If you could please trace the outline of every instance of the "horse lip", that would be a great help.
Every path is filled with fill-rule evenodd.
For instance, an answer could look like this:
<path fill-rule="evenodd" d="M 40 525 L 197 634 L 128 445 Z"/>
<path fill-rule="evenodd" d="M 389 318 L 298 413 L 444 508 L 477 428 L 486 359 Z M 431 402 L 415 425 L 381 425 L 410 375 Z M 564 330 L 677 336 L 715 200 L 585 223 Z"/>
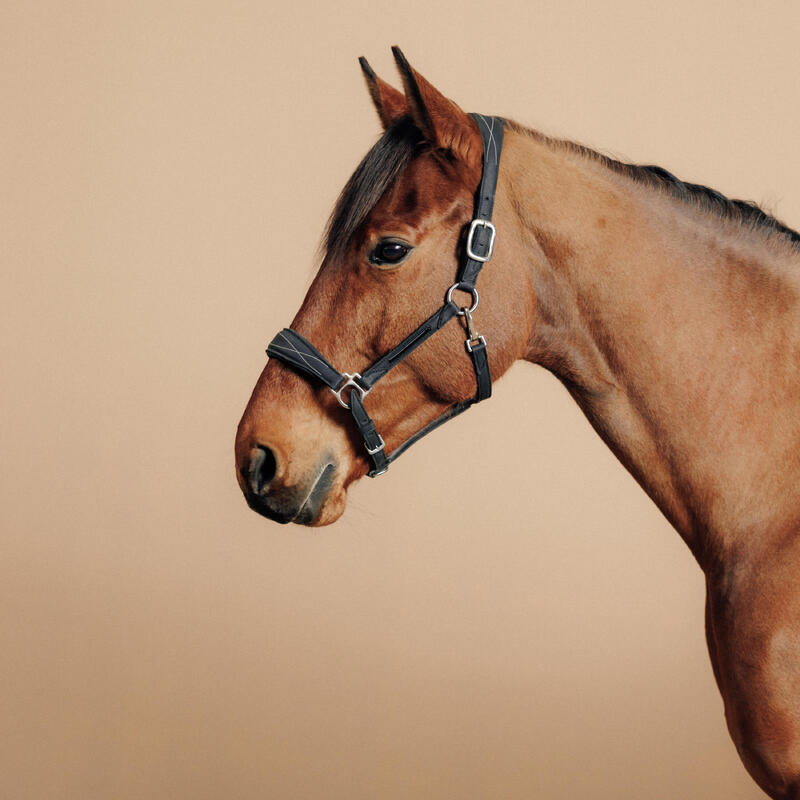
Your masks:
<path fill-rule="evenodd" d="M 262 495 L 257 495 L 247 492 L 245 496 L 248 507 L 257 513 L 267 518 L 280 524 L 287 524 L 295 519 L 282 515 L 281 512 L 269 506 L 264 500 Z"/>
<path fill-rule="evenodd" d="M 311 487 L 305 499 L 298 509 L 297 513 L 289 521 L 298 523 L 311 522 L 318 511 L 324 496 L 331 487 L 332 483 L 332 479 L 335 472 L 335 464 L 331 462 L 327 462 L 322 468 L 313 482 Z"/>

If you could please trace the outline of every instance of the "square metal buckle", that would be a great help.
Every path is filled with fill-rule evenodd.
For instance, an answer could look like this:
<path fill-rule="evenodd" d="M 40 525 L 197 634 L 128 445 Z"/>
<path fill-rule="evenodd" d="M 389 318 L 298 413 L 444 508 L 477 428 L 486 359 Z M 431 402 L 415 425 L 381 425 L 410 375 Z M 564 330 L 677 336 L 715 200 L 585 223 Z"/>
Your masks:
<path fill-rule="evenodd" d="M 356 381 L 356 379 L 361 380 L 361 375 L 358 373 L 350 374 L 345 372 L 341 374 L 345 379 L 337 389 L 330 389 L 342 407 L 349 409 L 351 404 L 342 398 L 342 393 L 348 386 L 359 392 L 361 401 L 370 392 L 372 387 L 366 388 Z"/>
<path fill-rule="evenodd" d="M 379 433 L 378 437 L 380 444 L 373 449 L 369 448 L 365 441 L 365 447 L 369 455 L 373 455 L 384 449 L 385 445 L 384 441 Z"/>
<path fill-rule="evenodd" d="M 465 344 L 466 348 L 469 353 L 472 353 L 474 349 L 480 345 L 486 346 L 486 340 L 484 336 L 480 335 L 472 339 L 466 339 Z"/>
<path fill-rule="evenodd" d="M 479 262 L 486 262 L 492 257 L 496 234 L 496 228 L 490 221 L 483 219 L 475 218 L 471 223 L 468 234 L 466 248 L 468 257 Z M 487 256 L 478 255 L 472 248 L 473 238 L 478 227 L 488 228 L 491 234 L 489 242 Z"/>

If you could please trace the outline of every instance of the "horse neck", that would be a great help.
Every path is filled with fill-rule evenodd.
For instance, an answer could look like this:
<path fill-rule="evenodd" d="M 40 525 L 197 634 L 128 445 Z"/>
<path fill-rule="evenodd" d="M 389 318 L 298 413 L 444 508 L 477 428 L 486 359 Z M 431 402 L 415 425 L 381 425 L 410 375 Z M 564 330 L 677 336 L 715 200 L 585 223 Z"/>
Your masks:
<path fill-rule="evenodd" d="M 708 567 L 741 548 L 761 546 L 799 522 L 796 487 L 800 482 L 800 417 L 797 413 L 800 382 L 800 258 L 786 243 L 707 212 L 615 171 L 596 159 L 559 144 L 511 130 L 503 153 L 502 201 L 515 224 L 514 256 L 527 261 L 536 297 L 536 313 L 526 358 L 550 369 L 563 381 L 594 427 L 681 534 L 702 566 Z"/>

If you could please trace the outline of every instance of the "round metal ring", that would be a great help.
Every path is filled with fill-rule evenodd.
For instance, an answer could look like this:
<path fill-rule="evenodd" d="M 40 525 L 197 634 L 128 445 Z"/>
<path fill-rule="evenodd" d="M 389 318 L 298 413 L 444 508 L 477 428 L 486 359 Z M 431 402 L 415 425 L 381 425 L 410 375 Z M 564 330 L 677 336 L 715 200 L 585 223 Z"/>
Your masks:
<path fill-rule="evenodd" d="M 456 313 L 460 316 L 464 316 L 464 310 L 457 307 L 452 298 L 453 292 L 457 290 L 463 291 L 471 293 L 473 302 L 472 306 L 468 309 L 470 313 L 474 312 L 478 305 L 479 301 L 479 295 L 475 287 L 462 282 L 457 282 L 451 286 L 447 292 L 446 298 L 447 304 L 453 304 L 457 309 Z"/>

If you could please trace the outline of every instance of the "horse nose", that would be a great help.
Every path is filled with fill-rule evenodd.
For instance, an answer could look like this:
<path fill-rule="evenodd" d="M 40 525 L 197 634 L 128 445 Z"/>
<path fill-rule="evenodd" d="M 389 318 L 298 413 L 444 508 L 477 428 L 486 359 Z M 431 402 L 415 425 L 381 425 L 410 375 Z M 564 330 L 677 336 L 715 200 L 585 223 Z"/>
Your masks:
<path fill-rule="evenodd" d="M 255 445 L 252 451 L 247 477 L 249 487 L 254 494 L 259 496 L 264 494 L 270 483 L 275 478 L 277 471 L 277 459 L 272 449 L 265 445 Z"/>
<path fill-rule="evenodd" d="M 280 523 L 298 522 L 304 524 L 313 524 L 333 488 L 336 470 L 336 463 L 330 454 L 326 454 L 312 466 L 293 476 L 289 468 L 290 462 L 283 450 L 275 445 L 271 446 L 263 443 L 253 443 L 249 451 L 243 451 L 238 469 L 240 481 L 248 506 L 259 514 Z"/>

